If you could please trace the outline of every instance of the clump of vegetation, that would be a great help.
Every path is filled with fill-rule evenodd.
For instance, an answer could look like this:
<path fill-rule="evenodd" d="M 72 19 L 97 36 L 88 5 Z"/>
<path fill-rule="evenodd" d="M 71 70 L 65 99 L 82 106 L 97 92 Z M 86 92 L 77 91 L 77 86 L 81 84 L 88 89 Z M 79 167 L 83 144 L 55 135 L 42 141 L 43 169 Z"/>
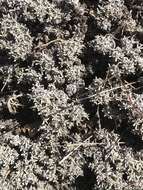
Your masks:
<path fill-rule="evenodd" d="M 1 0 L 0 5 L 0 125 L 0 179 L 1 189 L 30 189 L 39 190 L 43 189 L 100 190 L 139 190 L 143 189 L 143 93 L 143 31 L 142 8 L 143 4 L 141 0 L 100 0 L 96 1 L 88 0 L 43 0 L 39 1 L 29 0 Z"/>

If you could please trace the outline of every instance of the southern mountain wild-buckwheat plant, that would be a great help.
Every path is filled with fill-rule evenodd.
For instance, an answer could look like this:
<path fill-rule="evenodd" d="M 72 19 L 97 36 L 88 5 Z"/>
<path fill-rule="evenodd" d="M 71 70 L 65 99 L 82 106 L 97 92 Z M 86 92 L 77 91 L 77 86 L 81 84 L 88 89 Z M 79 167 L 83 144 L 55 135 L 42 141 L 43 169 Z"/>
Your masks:
<path fill-rule="evenodd" d="M 143 8 L 142 0 L 68 0 L 0 0 L 0 7 L 0 190 L 97 190 L 143 190 Z"/>

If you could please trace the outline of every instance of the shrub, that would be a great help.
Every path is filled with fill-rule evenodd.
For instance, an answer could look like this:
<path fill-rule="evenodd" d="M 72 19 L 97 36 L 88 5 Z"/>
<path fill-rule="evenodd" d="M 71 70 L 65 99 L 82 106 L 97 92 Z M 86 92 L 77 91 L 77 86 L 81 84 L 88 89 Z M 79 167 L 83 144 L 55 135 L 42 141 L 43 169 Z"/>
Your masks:
<path fill-rule="evenodd" d="M 29 0 L 0 0 L 0 7 L 0 124 L 0 177 L 1 189 L 28 189 L 39 190 L 43 189 L 80 190 L 103 190 L 107 189 L 116 190 L 135 190 L 142 189 L 143 182 L 142 178 L 143 174 L 142 154 L 143 144 L 143 118 L 142 75 L 143 71 L 142 24 L 141 18 L 142 12 L 140 0 L 136 1 L 116 0 L 97 1 L 83 0 L 43 0 L 39 1 Z"/>

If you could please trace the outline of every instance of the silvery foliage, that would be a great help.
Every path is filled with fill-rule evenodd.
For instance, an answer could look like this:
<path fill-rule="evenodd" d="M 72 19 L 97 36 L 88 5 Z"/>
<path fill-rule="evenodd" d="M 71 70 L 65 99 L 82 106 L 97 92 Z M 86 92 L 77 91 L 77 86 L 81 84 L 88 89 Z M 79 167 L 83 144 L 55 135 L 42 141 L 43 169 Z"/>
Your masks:
<path fill-rule="evenodd" d="M 115 31 L 115 33 L 121 31 L 121 32 L 125 31 L 131 33 L 135 32 L 136 31 L 141 31 L 142 26 L 138 24 L 134 18 L 133 20 L 132 14 L 127 8 L 125 5 L 125 4 L 124 0 L 117 0 L 105 1 L 101 0 L 100 2 L 99 0 L 99 6 L 98 6 L 95 19 L 97 20 L 97 23 L 98 27 L 107 32 L 111 31 L 113 27 L 117 27 Z"/>
<path fill-rule="evenodd" d="M 136 69 L 142 69 L 142 48 L 143 50 L 142 44 L 139 43 L 139 41 L 135 40 L 134 37 L 128 38 L 130 37 L 123 37 L 121 40 L 121 46 L 117 46 L 115 41 L 114 36 L 110 35 L 104 35 L 106 36 L 101 35 L 97 35 L 95 39 L 92 43 L 95 50 L 107 55 L 112 58 L 118 67 L 120 67 L 120 73 L 125 75 L 133 73 L 135 73 Z"/>
<path fill-rule="evenodd" d="M 98 6 L 97 12 L 97 16 L 96 18 L 98 22 L 99 27 L 106 31 L 110 31 L 112 26 L 113 21 L 116 22 L 117 22 L 123 17 L 124 13 L 125 6 L 124 5 L 124 0 L 119 0 L 115 1 L 117 0 L 105 1 L 102 0 L 98 2 L 101 4 Z"/>
<path fill-rule="evenodd" d="M 127 190 L 128 188 L 133 189 L 131 190 L 141 188 L 142 180 L 142 166 L 143 168 L 142 162 L 139 157 L 133 154 L 132 149 L 130 148 L 126 149 L 123 143 L 121 146 L 120 138 L 116 133 L 112 132 L 108 132 L 107 130 L 102 129 L 97 131 L 97 137 L 98 141 L 101 140 L 101 144 L 98 144 L 91 148 L 92 158 L 93 156 L 94 160 L 89 166 L 94 170 L 97 175 L 96 177 L 98 186 L 95 186 L 101 189 L 117 189 L 115 190 L 121 189 L 119 190 L 125 189 Z M 85 153 L 88 157 L 88 151 L 89 150 L 85 149 Z M 132 184 L 132 179 L 136 183 Z M 127 175 L 127 179 L 123 178 Z"/>
<path fill-rule="evenodd" d="M 16 19 L 8 15 L 1 19 L 0 40 L 0 49 L 4 49 L 8 51 L 10 56 L 12 56 L 15 60 L 20 59 L 26 59 L 26 58 L 30 53 L 32 49 L 32 37 L 31 37 L 28 29 L 22 24 L 18 23 Z"/>
<path fill-rule="evenodd" d="M 37 1 L 29 0 L 31 1 L 27 0 L 22 1 L 18 0 L 2 0 L 0 3 L 0 5 L 4 7 L 4 14 L 7 14 L 8 11 L 10 15 L 16 17 L 18 16 L 18 19 L 24 19 L 25 21 L 28 20 L 33 20 L 33 21 L 37 19 L 41 22 L 44 22 L 46 19 L 46 22 L 48 22 L 52 20 L 54 22 L 59 23 L 61 18 L 61 13 L 60 9 L 56 8 L 55 4 L 53 4 L 45 0 L 39 0 L 41 1 L 35 0 Z"/>
<path fill-rule="evenodd" d="M 119 190 L 128 189 L 135 190 L 142 189 L 143 163 L 142 145 L 135 149 L 134 145 L 129 147 L 129 143 L 141 144 L 143 139 L 142 124 L 143 99 L 142 94 L 137 94 L 134 90 L 134 84 L 129 84 L 125 79 L 131 75 L 136 76 L 138 70 L 142 71 L 143 66 L 142 47 L 142 43 L 134 33 L 142 31 L 142 28 L 127 7 L 124 0 L 100 0 L 94 7 L 94 2 L 74 0 L 54 0 L 50 1 L 42 0 L 38 1 L 28 0 L 1 0 L 0 4 L 1 8 L 0 17 L 1 22 L 0 41 L 0 49 L 5 52 L 0 56 L 0 62 L 3 56 L 8 64 L 2 63 L 0 81 L 4 87 L 2 93 L 2 99 L 0 105 L 0 179 L 1 189 L 31 189 L 36 190 L 47 189 L 51 190 L 64 189 L 80 189 L 80 187 L 87 189 L 114 189 Z M 22 120 L 22 115 L 24 111 L 16 114 L 10 114 L 7 107 L 7 100 L 15 91 L 22 94 L 21 91 L 24 93 L 23 100 L 26 96 L 31 103 L 29 108 L 31 115 L 31 119 L 34 112 L 37 116 L 32 123 L 28 123 L 26 119 Z M 96 76 L 97 62 L 100 63 L 100 57 L 107 59 L 107 63 L 106 71 L 101 69 L 101 73 Z M 88 64 L 92 64 L 93 69 L 92 77 L 87 72 Z M 35 136 L 30 135 L 30 128 L 31 124 L 34 130 Z M 93 61 L 91 54 L 97 55 Z M 97 30 L 91 34 L 94 27 Z M 121 126 L 126 121 L 127 126 Z M 132 138 L 128 137 L 131 132 Z M 126 132 L 126 139 L 123 132 Z M 87 174 L 84 168 L 88 169 Z M 40 124 L 36 128 L 38 121 Z M 28 131 L 24 132 L 28 127 Z M 133 137 L 137 134 L 137 138 Z"/>
<path fill-rule="evenodd" d="M 120 46 L 117 46 L 115 40 L 114 36 L 110 35 L 97 35 L 92 43 L 94 50 L 99 52 L 105 55 L 110 57 L 110 59 L 114 60 L 114 63 L 110 63 L 108 68 L 108 72 L 109 82 L 107 78 L 105 83 L 104 79 L 95 78 L 89 88 L 90 92 L 95 95 L 92 99 L 93 102 L 106 106 L 105 110 L 104 108 L 105 115 L 111 118 L 115 118 L 120 120 L 121 118 L 125 118 L 124 115 L 120 114 L 120 110 L 125 110 L 128 112 L 128 116 L 129 121 L 133 122 L 133 130 L 142 135 L 142 100 L 141 96 L 133 92 L 133 86 L 127 85 L 127 82 L 124 86 L 120 79 L 124 76 L 131 74 L 135 75 L 137 70 L 142 71 L 142 64 L 143 66 L 142 58 L 143 60 L 142 53 L 143 48 L 141 43 L 133 37 L 128 37 L 124 36 L 124 37 L 120 39 Z M 110 103 L 112 104 L 114 102 L 117 106 L 116 108 L 111 106 Z M 112 78 L 110 81 L 110 77 Z M 118 112 L 117 110 L 118 107 Z"/>
<path fill-rule="evenodd" d="M 88 119 L 88 116 L 81 105 L 75 105 L 68 103 L 69 98 L 65 92 L 61 90 L 57 90 L 54 85 L 49 85 L 48 89 L 44 89 L 44 87 L 37 83 L 32 89 L 33 93 L 32 97 L 34 101 L 34 105 L 37 109 L 39 113 L 43 118 L 43 122 L 46 126 L 46 124 L 50 125 L 48 130 L 53 130 L 51 129 L 55 128 L 55 132 L 60 136 L 64 136 L 70 132 L 68 130 L 75 126 L 73 125 L 79 126 L 80 124 Z"/>

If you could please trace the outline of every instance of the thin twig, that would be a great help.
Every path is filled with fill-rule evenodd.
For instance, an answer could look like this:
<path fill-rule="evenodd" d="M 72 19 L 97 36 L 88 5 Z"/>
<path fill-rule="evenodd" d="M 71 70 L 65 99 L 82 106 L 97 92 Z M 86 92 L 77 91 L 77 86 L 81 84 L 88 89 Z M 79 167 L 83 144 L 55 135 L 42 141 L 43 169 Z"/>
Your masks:
<path fill-rule="evenodd" d="M 72 143 L 74 144 L 70 144 L 66 145 L 69 147 L 80 146 L 92 146 L 101 145 L 105 145 L 105 143 Z"/>
<path fill-rule="evenodd" d="M 61 38 L 57 39 L 56 39 L 44 44 L 39 45 L 34 48 L 34 50 L 41 49 L 47 47 L 53 43 L 60 41 L 63 41 L 63 39 L 59 39 Z"/>
<path fill-rule="evenodd" d="M 81 101 L 92 99 L 92 98 L 97 97 L 100 95 L 101 95 L 107 92 L 112 92 L 112 91 L 120 89 L 124 87 L 124 88 L 128 86 L 132 86 L 130 85 L 137 83 L 135 82 L 131 82 L 133 83 L 128 83 L 125 85 L 118 86 L 110 89 L 99 92 L 99 93 L 84 97 L 85 98 L 81 98 L 74 101 L 70 104 L 69 105 L 58 110 L 54 112 L 52 112 L 48 115 L 50 116 L 60 113 L 62 111 L 68 110 L 69 109 L 81 103 Z M 45 108 L 46 107 L 42 108 L 45 109 Z"/>
<path fill-rule="evenodd" d="M 83 146 L 91 146 L 102 145 L 106 145 L 106 143 L 72 143 L 74 144 L 70 144 L 66 145 L 69 147 L 80 146 L 78 145 Z M 119 142 L 119 144 L 126 144 L 123 142 Z"/>
<path fill-rule="evenodd" d="M 100 92 L 96 94 L 91 95 L 81 99 L 77 100 L 78 101 L 76 102 L 81 101 L 85 100 L 90 99 L 103 94 L 107 92 L 111 92 L 115 90 L 121 89 L 122 87 L 126 87 L 136 83 L 137 82 L 133 82 L 131 83 L 127 83 L 129 84 L 119 86 L 106 90 Z"/>
<path fill-rule="evenodd" d="M 11 66 L 8 70 L 8 76 L 2 88 L 1 87 L 1 91 L 2 93 L 7 84 L 10 78 L 11 74 L 10 72 L 9 74 L 9 72 L 11 68 Z"/>
<path fill-rule="evenodd" d="M 101 130 L 101 123 L 100 112 L 99 108 L 100 109 L 98 104 L 96 115 L 97 115 L 97 120 L 98 118 L 97 123 L 100 130 Z"/>
<path fill-rule="evenodd" d="M 73 153 L 74 152 L 79 149 L 80 146 L 81 148 L 82 144 L 80 143 L 77 147 L 64 157 L 59 163 L 60 164 L 61 164 L 70 157 Z M 88 137 L 84 142 L 86 142 L 88 139 L 89 141 L 92 136 Z"/>
<path fill-rule="evenodd" d="M 61 164 L 66 160 L 72 155 L 74 151 L 78 150 L 78 148 L 82 145 L 78 145 L 75 149 L 65 156 L 59 163 L 60 164 Z"/>

